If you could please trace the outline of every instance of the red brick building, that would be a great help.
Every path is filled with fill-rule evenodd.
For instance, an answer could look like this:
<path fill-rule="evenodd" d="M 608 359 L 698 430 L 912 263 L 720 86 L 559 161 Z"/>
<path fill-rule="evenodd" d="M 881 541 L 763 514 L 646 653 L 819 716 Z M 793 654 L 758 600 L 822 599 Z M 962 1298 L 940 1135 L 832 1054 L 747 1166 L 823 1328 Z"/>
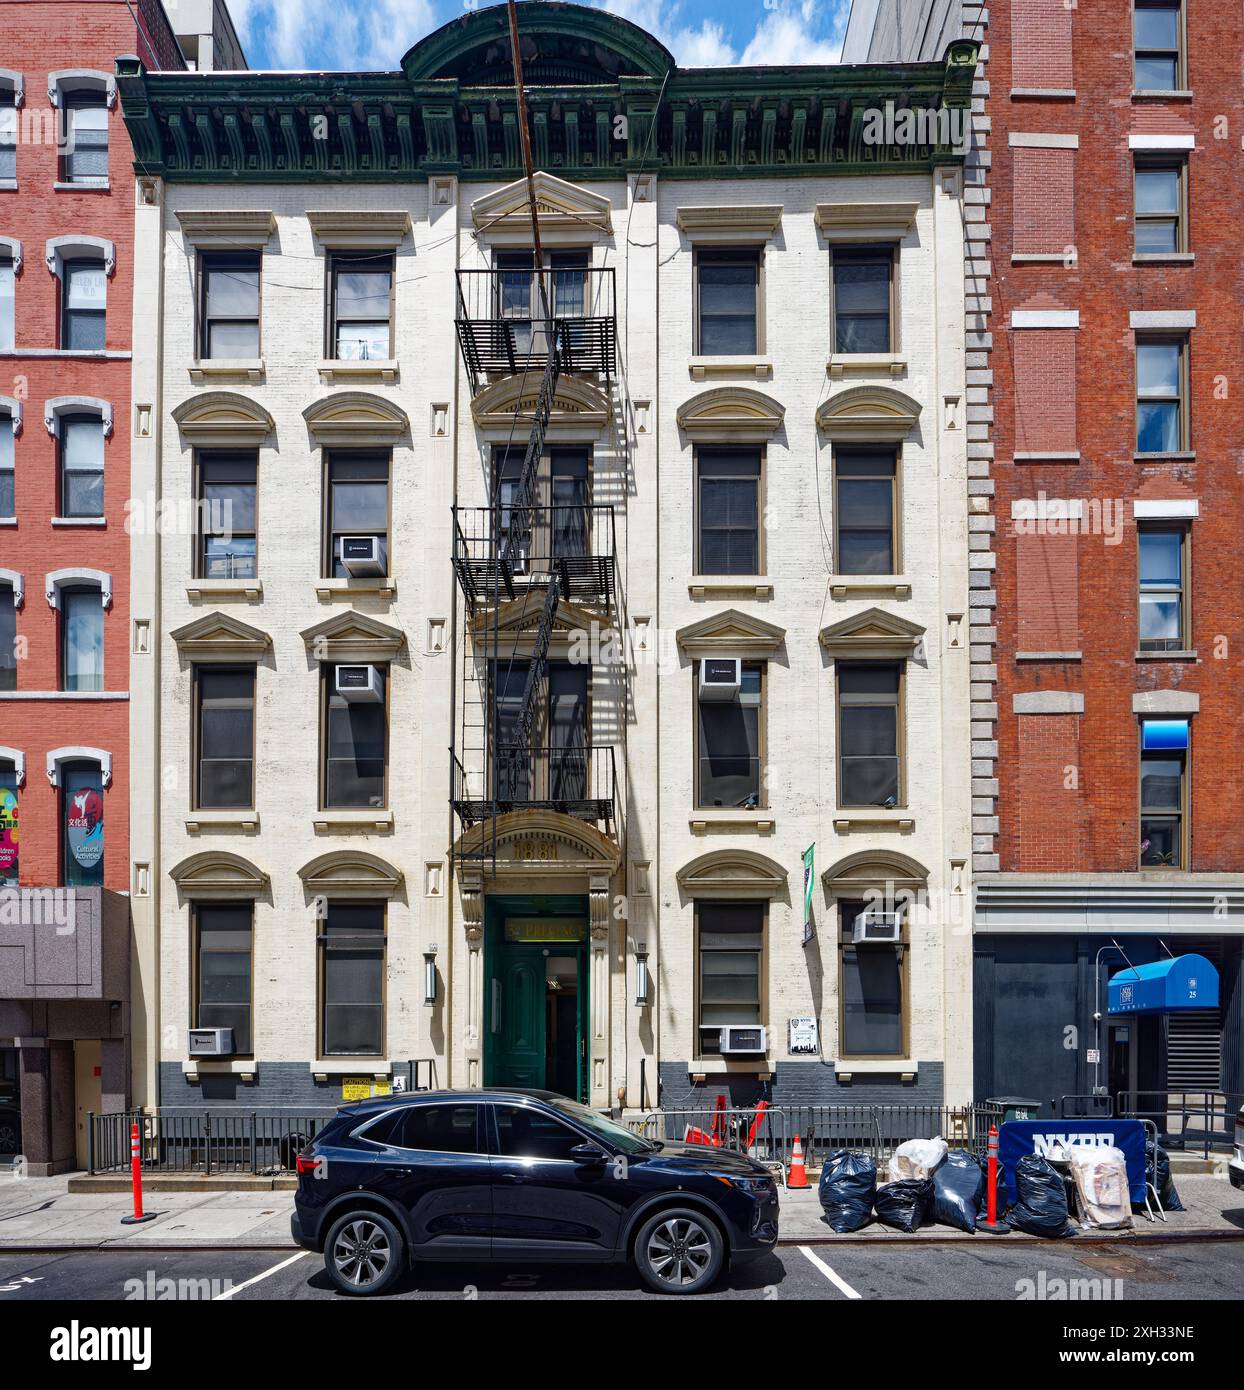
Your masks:
<path fill-rule="evenodd" d="M 159 0 L 69 0 L 56 4 L 0 0 L 0 695 L 0 887 L 0 1060 L 0 1162 L 22 1153 L 32 1173 L 54 1171 L 83 1162 L 87 1111 L 124 1108 L 131 1092 L 128 1041 L 131 961 L 129 915 L 129 533 L 134 204 L 133 155 L 117 102 L 114 69 L 117 56 L 137 52 L 151 68 L 185 67 L 177 36 Z"/>
<path fill-rule="evenodd" d="M 1244 187 L 1239 79 L 1244 39 L 1240 10 L 1183 0 L 1003 0 L 987 7 L 936 0 L 856 0 L 847 47 L 867 43 L 871 58 L 919 57 L 919 46 L 962 34 L 982 41 L 967 178 L 968 417 L 971 498 L 975 931 L 975 1066 L 978 1095 L 1019 1092 L 1036 1099 L 1107 1094 L 1138 1109 L 1166 1110 L 1157 1092 L 1233 1093 L 1244 1090 L 1244 873 L 1244 790 L 1239 771 L 1244 608 L 1238 557 L 1244 510 L 1244 348 L 1240 304 L 1244 253 L 1232 226 Z M 1221 984 L 1217 1005 L 1161 1015 L 1106 1014 L 1107 978 L 1170 954 L 1206 956 Z"/>

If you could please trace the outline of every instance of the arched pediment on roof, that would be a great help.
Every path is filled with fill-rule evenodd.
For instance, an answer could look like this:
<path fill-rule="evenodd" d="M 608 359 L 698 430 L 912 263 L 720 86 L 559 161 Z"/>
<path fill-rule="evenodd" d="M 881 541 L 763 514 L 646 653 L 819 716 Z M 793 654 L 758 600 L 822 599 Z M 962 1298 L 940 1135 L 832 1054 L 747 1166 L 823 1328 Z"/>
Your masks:
<path fill-rule="evenodd" d="M 269 875 L 242 856 L 222 850 L 208 850 L 189 856 L 168 871 L 177 888 L 180 902 L 211 900 L 242 900 L 268 897 L 270 889 Z"/>
<path fill-rule="evenodd" d="M 761 899 L 784 898 L 787 893 L 787 872 L 780 864 L 759 852 L 737 848 L 710 851 L 694 859 L 677 871 L 676 877 L 680 889 L 687 898 L 738 898 Z"/>
<path fill-rule="evenodd" d="M 604 10 L 576 4 L 528 5 L 519 9 L 519 39 L 525 83 L 531 86 L 613 85 L 623 76 L 663 77 L 674 67 L 674 56 L 651 35 L 634 24 Z M 513 74 L 507 12 L 503 5 L 473 11 L 440 28 L 411 48 L 402 60 L 402 69 L 412 82 L 455 78 L 463 87 L 513 87 Z"/>
<path fill-rule="evenodd" d="M 262 445 L 274 429 L 273 417 L 260 404 L 238 393 L 225 391 L 212 391 L 193 396 L 173 409 L 172 415 L 183 437 L 190 442 L 225 445 Z"/>
<path fill-rule="evenodd" d="M 836 392 L 818 410 L 816 416 L 818 430 L 829 439 L 862 442 L 898 443 L 905 440 L 918 423 L 921 407 L 917 401 L 895 388 L 877 385 L 860 385 Z"/>
<path fill-rule="evenodd" d="M 534 416 L 541 378 L 520 376 L 506 377 L 484 388 L 471 401 L 472 415 L 477 428 L 489 441 L 502 442 L 527 436 Z M 561 376 L 556 384 L 547 438 L 590 440 L 611 423 L 612 403 L 606 392 L 591 382 L 577 377 Z"/>
<path fill-rule="evenodd" d="M 770 396 L 754 389 L 737 386 L 724 386 L 702 392 L 685 402 L 677 411 L 678 426 L 687 436 L 698 442 L 739 443 L 763 442 L 777 432 L 784 419 L 785 408 Z"/>

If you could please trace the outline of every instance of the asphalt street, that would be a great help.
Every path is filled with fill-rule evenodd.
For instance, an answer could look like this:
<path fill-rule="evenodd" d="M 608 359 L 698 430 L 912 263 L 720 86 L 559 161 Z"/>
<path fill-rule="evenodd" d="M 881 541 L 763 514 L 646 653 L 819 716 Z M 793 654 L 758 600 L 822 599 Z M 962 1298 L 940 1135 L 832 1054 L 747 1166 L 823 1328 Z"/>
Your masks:
<path fill-rule="evenodd" d="M 1030 1301 L 1238 1300 L 1244 1283 L 1244 1242 L 1211 1242 L 1124 1247 L 1079 1247 L 1071 1242 L 1007 1247 L 1004 1242 L 963 1246 L 867 1248 L 820 1243 L 779 1249 L 772 1255 L 728 1273 L 704 1300 L 911 1300 Z M 0 1255 L 0 1307 L 30 1300 L 177 1300 L 294 1301 L 337 1299 L 318 1255 L 221 1249 L 170 1253 L 122 1251 Z M 646 1291 L 629 1269 L 612 1267 L 424 1265 L 404 1278 L 382 1300 L 669 1300 Z"/>

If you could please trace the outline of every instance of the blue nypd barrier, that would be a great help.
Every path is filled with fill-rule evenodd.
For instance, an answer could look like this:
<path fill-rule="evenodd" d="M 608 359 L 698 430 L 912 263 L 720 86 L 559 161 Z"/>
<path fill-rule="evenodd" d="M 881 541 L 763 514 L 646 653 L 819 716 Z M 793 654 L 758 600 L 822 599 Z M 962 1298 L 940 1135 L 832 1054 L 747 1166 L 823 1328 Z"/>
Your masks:
<path fill-rule="evenodd" d="M 1005 1123 L 1000 1130 L 1000 1160 L 1003 1164 L 1009 1203 L 1018 1201 L 1015 1169 L 1019 1159 L 1034 1152 L 1047 1158 L 1061 1148 L 1080 1145 L 1093 1146 L 1113 1146 L 1124 1153 L 1131 1202 L 1144 1204 L 1146 1176 L 1145 1153 L 1146 1129 L 1142 1121 L 1126 1119 L 1054 1119 L 1047 1121 L 1013 1121 Z"/>

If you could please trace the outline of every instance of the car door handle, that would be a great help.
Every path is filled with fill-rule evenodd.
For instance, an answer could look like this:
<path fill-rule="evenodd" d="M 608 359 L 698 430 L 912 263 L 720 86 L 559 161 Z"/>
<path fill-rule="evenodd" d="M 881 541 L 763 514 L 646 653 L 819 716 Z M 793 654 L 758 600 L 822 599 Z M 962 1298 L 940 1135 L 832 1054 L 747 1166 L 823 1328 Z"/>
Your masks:
<path fill-rule="evenodd" d="M 503 1172 L 500 1176 L 503 1180 L 514 1183 L 526 1183 L 529 1179 L 529 1175 L 524 1173 L 512 1172 Z"/>

